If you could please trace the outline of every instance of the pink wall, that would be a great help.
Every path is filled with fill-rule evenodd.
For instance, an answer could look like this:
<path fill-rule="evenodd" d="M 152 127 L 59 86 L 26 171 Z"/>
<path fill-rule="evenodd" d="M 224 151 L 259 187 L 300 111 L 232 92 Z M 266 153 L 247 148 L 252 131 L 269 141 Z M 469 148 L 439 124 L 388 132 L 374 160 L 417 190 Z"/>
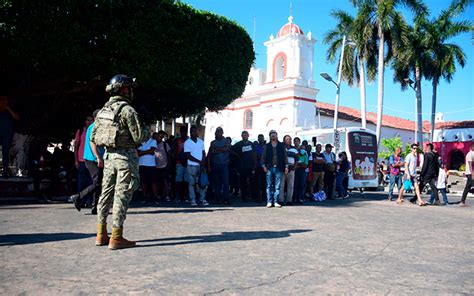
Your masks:
<path fill-rule="evenodd" d="M 463 142 L 434 142 L 433 144 L 434 148 L 439 154 L 442 158 L 443 164 L 447 165 L 448 169 L 451 169 L 449 168 L 451 157 L 451 152 L 454 150 L 459 150 L 464 153 L 464 157 L 468 152 L 470 148 L 470 144 L 473 142 L 467 141 Z"/>

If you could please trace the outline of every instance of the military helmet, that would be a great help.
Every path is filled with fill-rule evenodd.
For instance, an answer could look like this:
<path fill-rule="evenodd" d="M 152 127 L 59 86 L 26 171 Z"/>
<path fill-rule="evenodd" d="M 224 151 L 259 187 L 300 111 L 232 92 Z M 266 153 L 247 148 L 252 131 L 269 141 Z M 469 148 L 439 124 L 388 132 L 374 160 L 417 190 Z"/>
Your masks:
<path fill-rule="evenodd" d="M 127 87 L 131 88 L 135 88 L 137 86 L 136 83 L 136 79 L 123 74 L 119 74 L 114 76 L 110 79 L 109 83 L 106 88 L 106 91 L 112 94 L 116 94 L 117 93 L 123 88 Z"/>

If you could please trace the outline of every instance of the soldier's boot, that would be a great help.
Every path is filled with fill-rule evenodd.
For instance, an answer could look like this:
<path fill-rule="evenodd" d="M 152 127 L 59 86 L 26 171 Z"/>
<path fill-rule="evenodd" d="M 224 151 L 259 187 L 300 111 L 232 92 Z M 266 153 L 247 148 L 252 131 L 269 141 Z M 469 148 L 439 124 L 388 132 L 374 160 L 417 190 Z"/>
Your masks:
<path fill-rule="evenodd" d="M 107 232 L 107 225 L 105 224 L 97 224 L 97 230 L 96 243 L 95 241 L 96 246 L 101 246 L 108 245 L 110 239 Z"/>
<path fill-rule="evenodd" d="M 117 228 L 113 227 L 112 231 L 112 235 L 110 239 L 108 247 L 110 250 L 114 250 L 128 248 L 134 247 L 137 244 L 133 241 L 130 241 L 124 238 L 122 234 L 123 234 L 123 228 Z"/>

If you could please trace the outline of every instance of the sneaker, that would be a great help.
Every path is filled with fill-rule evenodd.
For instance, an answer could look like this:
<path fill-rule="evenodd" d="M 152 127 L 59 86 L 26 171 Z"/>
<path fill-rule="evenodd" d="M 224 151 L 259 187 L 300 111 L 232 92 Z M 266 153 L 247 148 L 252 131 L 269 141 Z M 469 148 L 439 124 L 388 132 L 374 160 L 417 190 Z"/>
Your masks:
<path fill-rule="evenodd" d="M 348 195 L 347 193 L 344 197 L 343 195 L 343 199 L 346 199 L 350 197 L 349 193 Z"/>
<path fill-rule="evenodd" d="M 274 206 L 278 208 L 281 208 L 283 206 L 278 203 L 275 203 Z"/>
<path fill-rule="evenodd" d="M 209 204 L 205 199 L 202 203 L 202 206 L 209 206 Z"/>
<path fill-rule="evenodd" d="M 72 201 L 74 204 L 75 208 L 79 211 L 81 211 L 82 201 L 82 199 L 81 199 L 79 194 L 75 194 L 70 197 Z"/>
<path fill-rule="evenodd" d="M 267 203 L 266 207 L 269 208 L 273 207 L 272 206 L 272 204 L 271 203 Z"/>
<path fill-rule="evenodd" d="M 469 206 L 465 203 L 462 203 L 462 201 L 459 205 L 459 207 L 467 207 Z"/>
<path fill-rule="evenodd" d="M 195 202 L 191 202 L 191 206 L 194 207 L 198 206 L 197 205 L 197 203 Z"/>

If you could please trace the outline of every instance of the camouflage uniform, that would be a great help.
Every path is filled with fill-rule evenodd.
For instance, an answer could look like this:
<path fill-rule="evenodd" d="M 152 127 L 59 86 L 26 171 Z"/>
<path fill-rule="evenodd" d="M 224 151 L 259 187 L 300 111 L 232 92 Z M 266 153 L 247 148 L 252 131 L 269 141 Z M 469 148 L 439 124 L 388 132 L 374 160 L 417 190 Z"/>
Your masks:
<path fill-rule="evenodd" d="M 119 113 L 119 133 L 116 140 L 116 148 L 105 147 L 104 162 L 104 174 L 102 184 L 102 192 L 98 204 L 98 224 L 105 224 L 111 206 L 113 205 L 113 227 L 122 228 L 126 217 L 126 213 L 134 192 L 139 186 L 138 157 L 136 147 L 149 138 L 149 130 L 140 121 L 134 108 L 127 104 Z M 118 105 L 123 101 L 128 101 L 125 97 L 119 96 L 112 96 L 107 104 Z M 94 141 L 97 131 L 95 126 L 90 137 Z"/>

